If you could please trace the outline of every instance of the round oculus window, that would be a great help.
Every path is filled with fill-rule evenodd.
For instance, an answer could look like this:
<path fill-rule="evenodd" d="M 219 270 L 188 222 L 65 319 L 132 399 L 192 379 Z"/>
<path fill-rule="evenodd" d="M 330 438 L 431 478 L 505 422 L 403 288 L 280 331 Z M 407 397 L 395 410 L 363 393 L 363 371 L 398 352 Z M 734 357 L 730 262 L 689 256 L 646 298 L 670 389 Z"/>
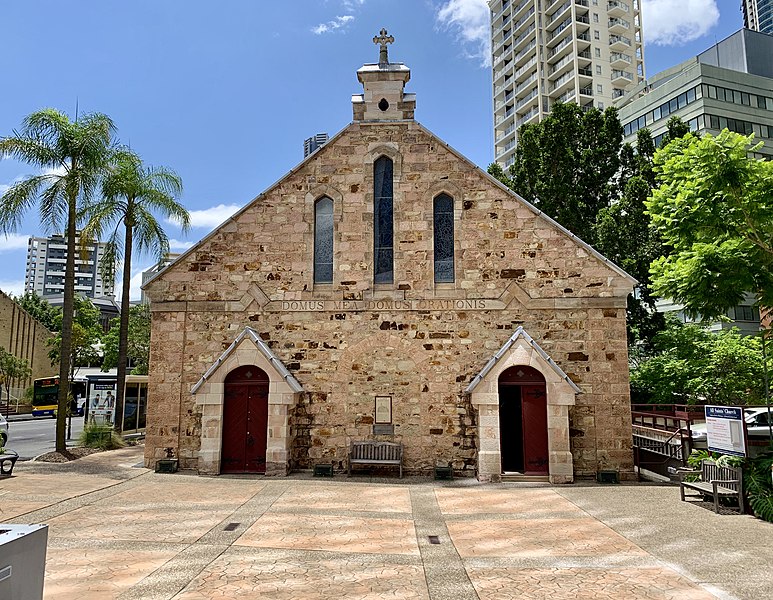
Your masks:
<path fill-rule="evenodd" d="M 378 106 L 381 111 L 385 111 L 389 108 L 389 104 L 387 100 L 383 97 L 378 104 Z"/>

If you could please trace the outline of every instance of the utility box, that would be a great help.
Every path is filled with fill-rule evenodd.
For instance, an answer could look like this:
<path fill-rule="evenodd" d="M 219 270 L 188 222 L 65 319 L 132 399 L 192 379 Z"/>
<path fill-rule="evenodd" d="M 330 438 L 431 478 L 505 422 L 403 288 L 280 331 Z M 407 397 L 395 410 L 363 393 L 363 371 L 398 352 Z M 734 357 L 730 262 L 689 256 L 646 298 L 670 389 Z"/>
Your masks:
<path fill-rule="evenodd" d="M 46 554 L 47 546 L 48 526 L 40 524 L 24 525 L 0 524 L 0 599 L 5 600 L 42 600 L 43 596 Z"/>

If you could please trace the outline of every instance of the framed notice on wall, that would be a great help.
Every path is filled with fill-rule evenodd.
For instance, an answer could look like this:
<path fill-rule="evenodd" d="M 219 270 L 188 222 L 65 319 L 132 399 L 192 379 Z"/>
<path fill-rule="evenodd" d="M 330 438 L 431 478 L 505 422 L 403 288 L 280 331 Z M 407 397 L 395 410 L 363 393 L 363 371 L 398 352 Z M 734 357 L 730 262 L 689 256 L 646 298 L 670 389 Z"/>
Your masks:
<path fill-rule="evenodd" d="M 375 424 L 392 424 L 392 396 L 375 396 Z"/>

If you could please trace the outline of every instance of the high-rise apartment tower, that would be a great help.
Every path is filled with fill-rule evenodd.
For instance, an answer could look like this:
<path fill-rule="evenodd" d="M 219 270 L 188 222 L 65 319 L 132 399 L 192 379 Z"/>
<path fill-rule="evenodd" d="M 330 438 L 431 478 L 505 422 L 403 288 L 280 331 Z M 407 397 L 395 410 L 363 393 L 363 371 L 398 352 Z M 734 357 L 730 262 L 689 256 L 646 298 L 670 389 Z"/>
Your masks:
<path fill-rule="evenodd" d="M 773 0 L 742 0 L 741 4 L 741 8 L 743 15 L 743 23 L 745 28 L 773 35 Z"/>
<path fill-rule="evenodd" d="M 57 296 L 64 294 L 65 265 L 67 254 L 67 241 L 61 234 L 48 237 L 33 237 L 29 238 L 25 278 L 25 292 L 31 291 L 42 297 Z M 102 242 L 89 245 L 85 256 L 81 255 L 79 249 L 80 240 L 76 239 L 78 251 L 75 258 L 75 292 L 90 298 L 99 298 L 113 295 L 114 281 L 104 282 L 99 271 L 99 262 L 104 252 L 106 244 Z"/>
<path fill-rule="evenodd" d="M 640 0 L 490 0 L 493 77 L 495 160 L 504 167 L 512 165 L 519 126 L 541 120 L 556 102 L 574 102 L 583 107 L 603 109 L 645 78 L 641 26 Z"/>
<path fill-rule="evenodd" d="M 328 133 L 319 133 L 314 136 L 304 140 L 304 158 L 308 157 L 311 154 L 324 145 L 329 139 Z"/>

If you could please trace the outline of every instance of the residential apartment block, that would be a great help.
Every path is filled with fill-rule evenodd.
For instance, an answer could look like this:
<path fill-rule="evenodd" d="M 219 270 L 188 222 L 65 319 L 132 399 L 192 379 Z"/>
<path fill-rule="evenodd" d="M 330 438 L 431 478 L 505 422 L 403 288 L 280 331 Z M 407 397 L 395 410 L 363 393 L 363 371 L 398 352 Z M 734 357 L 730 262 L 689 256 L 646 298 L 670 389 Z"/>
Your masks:
<path fill-rule="evenodd" d="M 67 255 L 67 243 L 65 237 L 59 234 L 49 237 L 29 237 L 25 277 L 25 292 L 34 292 L 42 297 L 58 296 L 64 294 L 65 266 Z M 97 298 L 114 295 L 114 281 L 104 282 L 99 271 L 99 262 L 105 250 L 106 244 L 101 242 L 90 245 L 85 256 L 78 253 L 75 258 L 75 267 L 76 273 L 75 292 L 90 298 Z M 78 238 L 77 242 L 78 248 L 80 242 Z"/>
<path fill-rule="evenodd" d="M 505 168 L 512 163 L 519 129 L 523 124 L 540 121 L 556 102 L 574 102 L 583 107 L 604 109 L 644 79 L 644 68 L 640 7 L 639 0 L 490 0 L 492 53 L 495 148 L 495 160 Z"/>
<path fill-rule="evenodd" d="M 317 133 L 317 134 L 304 140 L 304 158 L 308 157 L 311 154 L 323 146 L 329 139 L 329 135 L 326 133 Z"/>
<path fill-rule="evenodd" d="M 773 34 L 773 0 L 742 0 L 741 4 L 741 8 L 743 15 L 743 27 L 764 33 Z"/>

